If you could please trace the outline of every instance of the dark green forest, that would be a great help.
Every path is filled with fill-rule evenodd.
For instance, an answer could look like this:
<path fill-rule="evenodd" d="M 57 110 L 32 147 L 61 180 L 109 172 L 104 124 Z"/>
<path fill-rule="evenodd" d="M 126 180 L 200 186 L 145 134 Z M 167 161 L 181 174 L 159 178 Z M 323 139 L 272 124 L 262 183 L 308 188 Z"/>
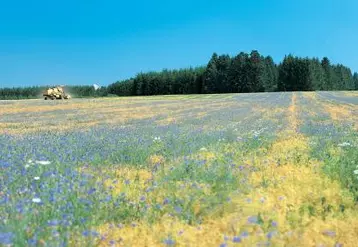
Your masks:
<path fill-rule="evenodd" d="M 257 50 L 253 50 L 250 54 L 242 52 L 235 56 L 213 54 L 207 65 L 195 68 L 191 68 L 175 70 L 164 70 L 160 72 L 155 72 L 139 73 L 133 78 L 113 83 L 107 87 L 103 87 L 98 90 L 94 90 L 93 86 L 69 86 L 64 89 L 74 97 L 100 97 L 112 95 L 124 96 L 147 95 L 190 94 L 236 93 L 264 92 L 285 91 L 346 90 L 358 90 L 358 73 L 352 73 L 351 69 L 341 64 L 332 64 L 326 56 L 321 60 L 317 58 L 304 58 L 291 55 L 286 55 L 281 63 L 275 64 L 271 56 L 263 56 Z M 26 87 L 24 88 L 4 88 L 0 89 L 0 99 L 17 99 L 36 98 L 41 97 L 41 92 L 47 87 Z"/>

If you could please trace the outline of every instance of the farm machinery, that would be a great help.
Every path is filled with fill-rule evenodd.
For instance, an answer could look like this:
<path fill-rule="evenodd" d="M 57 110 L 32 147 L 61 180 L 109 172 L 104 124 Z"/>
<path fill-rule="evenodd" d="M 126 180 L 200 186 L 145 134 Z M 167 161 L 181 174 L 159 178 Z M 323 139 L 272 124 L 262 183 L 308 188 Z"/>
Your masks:
<path fill-rule="evenodd" d="M 51 100 L 60 99 L 70 99 L 71 97 L 70 95 L 66 94 L 61 86 L 57 86 L 55 87 L 49 88 L 43 92 L 44 100 L 51 99 Z"/>

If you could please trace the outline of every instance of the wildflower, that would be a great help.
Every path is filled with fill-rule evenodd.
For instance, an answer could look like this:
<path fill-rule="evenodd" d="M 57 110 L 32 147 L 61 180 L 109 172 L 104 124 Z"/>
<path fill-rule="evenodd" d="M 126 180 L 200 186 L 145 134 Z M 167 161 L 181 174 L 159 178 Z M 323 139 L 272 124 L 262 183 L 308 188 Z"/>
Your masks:
<path fill-rule="evenodd" d="M 237 236 L 235 236 L 232 241 L 235 243 L 240 243 L 241 242 L 241 238 Z"/>
<path fill-rule="evenodd" d="M 28 160 L 29 165 L 30 164 L 34 162 L 30 159 L 31 160 Z"/>
<path fill-rule="evenodd" d="M 199 150 L 202 151 L 206 151 L 208 150 L 204 147 L 203 147 Z"/>
<path fill-rule="evenodd" d="M 274 221 L 270 224 L 274 227 L 277 227 L 277 222 Z"/>
<path fill-rule="evenodd" d="M 88 237 L 90 235 L 90 231 L 86 230 L 82 232 L 82 235 L 86 237 Z"/>
<path fill-rule="evenodd" d="M 333 231 L 327 230 L 325 231 L 324 231 L 321 233 L 327 236 L 334 237 L 336 236 L 336 233 Z"/>
<path fill-rule="evenodd" d="M 258 217 L 256 216 L 251 216 L 248 218 L 248 222 L 254 224 L 256 224 L 258 221 Z"/>
<path fill-rule="evenodd" d="M 0 232 L 0 244 L 3 245 L 11 245 L 14 237 L 14 234 L 10 232 Z"/>
<path fill-rule="evenodd" d="M 356 166 L 357 170 L 355 170 L 352 172 L 356 175 L 358 175 L 358 165 L 357 168 Z"/>
<path fill-rule="evenodd" d="M 351 144 L 347 142 L 344 142 L 337 145 L 340 147 L 344 147 L 351 146 Z"/>
<path fill-rule="evenodd" d="M 243 234 L 242 232 L 240 236 L 243 238 L 250 236 L 248 235 L 250 234 L 246 231 L 243 232 Z"/>
<path fill-rule="evenodd" d="M 33 178 L 35 179 L 33 180 L 39 180 L 41 178 L 37 176 Z"/>
<path fill-rule="evenodd" d="M 272 232 L 270 232 L 266 235 L 268 239 L 270 239 L 277 233 L 274 231 Z"/>
<path fill-rule="evenodd" d="M 226 247 L 228 245 L 225 243 L 223 243 L 219 246 L 222 247 Z"/>
<path fill-rule="evenodd" d="M 163 205 L 169 204 L 170 202 L 171 201 L 167 198 L 165 198 L 163 202 Z"/>
<path fill-rule="evenodd" d="M 30 166 L 31 165 L 27 164 L 24 166 L 26 169 L 30 167 Z"/>
<path fill-rule="evenodd" d="M 161 138 L 159 137 L 155 137 L 153 138 L 154 142 L 160 142 L 161 140 Z"/>
<path fill-rule="evenodd" d="M 35 235 L 34 237 L 29 239 L 27 242 L 29 246 L 36 246 L 37 242 L 37 236 Z"/>
<path fill-rule="evenodd" d="M 41 199 L 39 198 L 34 198 L 33 197 L 32 202 L 37 203 L 41 203 Z"/>
<path fill-rule="evenodd" d="M 95 231 L 92 231 L 86 230 L 82 232 L 82 235 L 86 237 L 87 237 L 91 235 L 95 237 L 98 237 L 99 235 L 99 233 Z"/>
<path fill-rule="evenodd" d="M 57 226 L 59 223 L 59 221 L 55 219 L 53 220 L 49 220 L 48 223 L 49 226 Z"/>
<path fill-rule="evenodd" d="M 53 236 L 55 237 L 59 237 L 60 235 L 60 234 L 57 230 L 53 230 L 52 233 Z"/>
<path fill-rule="evenodd" d="M 181 213 L 182 212 L 182 208 L 178 206 L 175 206 L 175 210 L 177 213 Z"/>
<path fill-rule="evenodd" d="M 175 241 L 170 238 L 168 238 L 164 240 L 164 244 L 169 245 L 170 246 L 175 244 Z"/>
<path fill-rule="evenodd" d="M 87 193 L 90 195 L 94 193 L 96 190 L 95 188 L 91 188 Z"/>
<path fill-rule="evenodd" d="M 36 164 L 47 165 L 51 163 L 52 162 L 48 161 L 37 161 L 35 162 Z"/>

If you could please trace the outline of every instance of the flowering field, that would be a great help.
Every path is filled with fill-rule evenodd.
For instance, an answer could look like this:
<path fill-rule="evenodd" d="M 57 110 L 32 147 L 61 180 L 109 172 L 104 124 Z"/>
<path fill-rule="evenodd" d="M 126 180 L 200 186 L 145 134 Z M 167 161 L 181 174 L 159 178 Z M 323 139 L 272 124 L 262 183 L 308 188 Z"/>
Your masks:
<path fill-rule="evenodd" d="M 276 93 L 200 95 L 81 99 L 62 101 L 27 100 L 23 101 L 0 101 L 0 246 L 252 246 L 357 246 L 358 235 L 358 92 L 296 92 L 292 93 Z"/>

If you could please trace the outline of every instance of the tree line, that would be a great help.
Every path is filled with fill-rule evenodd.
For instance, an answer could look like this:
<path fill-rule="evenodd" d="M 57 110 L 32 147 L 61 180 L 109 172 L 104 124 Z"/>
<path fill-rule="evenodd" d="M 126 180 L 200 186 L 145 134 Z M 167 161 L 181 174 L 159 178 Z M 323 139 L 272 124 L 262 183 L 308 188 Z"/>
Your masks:
<path fill-rule="evenodd" d="M 262 56 L 257 50 L 253 50 L 250 54 L 242 52 L 235 56 L 213 54 L 207 66 L 194 68 L 175 70 L 164 70 L 161 72 L 140 73 L 133 78 L 111 84 L 107 89 L 108 93 L 124 96 L 141 95 L 182 94 L 191 94 L 232 93 L 268 92 L 279 91 L 301 91 L 330 90 L 358 90 L 358 74 L 354 73 L 347 67 L 341 64 L 332 64 L 326 56 L 321 61 L 317 58 L 303 58 L 291 55 L 286 55 L 281 63 L 275 64 L 271 56 Z"/>
<path fill-rule="evenodd" d="M 25 99 L 30 99 L 41 98 L 43 91 L 53 86 L 34 86 L 32 87 L 22 87 L 4 88 L 0 88 L 0 100 L 4 100 Z M 68 86 L 64 87 L 65 92 L 73 97 L 79 98 L 88 97 L 103 97 L 108 95 L 106 86 L 97 90 L 96 90 L 91 86 L 85 86 Z"/>
<path fill-rule="evenodd" d="M 199 67 L 174 70 L 169 70 L 165 69 L 160 72 L 155 72 L 139 73 L 135 77 L 113 83 L 96 91 L 92 86 L 69 86 L 65 90 L 75 97 L 99 97 L 111 95 L 125 96 L 146 95 L 191 94 L 236 93 L 287 91 L 341 90 L 358 90 L 358 73 L 352 73 L 351 69 L 341 64 L 332 64 L 326 56 L 321 60 L 317 58 L 304 58 L 291 55 L 286 55 L 280 64 L 275 64 L 271 56 L 263 56 L 256 49 L 249 53 L 241 52 L 235 56 L 213 54 L 207 65 Z M 0 99 L 12 99 L 37 98 L 46 87 L 28 87 L 26 88 L 6 88 L 0 89 Z"/>

